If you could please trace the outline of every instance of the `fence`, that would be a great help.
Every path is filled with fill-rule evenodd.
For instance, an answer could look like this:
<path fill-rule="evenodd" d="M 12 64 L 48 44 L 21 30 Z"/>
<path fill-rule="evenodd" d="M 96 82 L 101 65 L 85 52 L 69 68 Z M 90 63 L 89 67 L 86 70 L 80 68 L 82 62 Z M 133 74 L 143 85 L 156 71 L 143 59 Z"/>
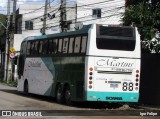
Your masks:
<path fill-rule="evenodd" d="M 141 67 L 141 73 L 140 90 L 140 98 L 139 102 L 143 104 L 160 104 L 160 54 L 142 54 Z"/>

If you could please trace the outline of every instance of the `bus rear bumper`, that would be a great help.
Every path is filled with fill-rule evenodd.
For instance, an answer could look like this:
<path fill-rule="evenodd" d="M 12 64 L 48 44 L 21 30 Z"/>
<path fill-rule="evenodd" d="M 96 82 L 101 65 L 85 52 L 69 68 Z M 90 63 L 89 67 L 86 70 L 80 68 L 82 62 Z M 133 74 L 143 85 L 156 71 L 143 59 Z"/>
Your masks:
<path fill-rule="evenodd" d="M 139 93 L 137 92 L 138 93 L 126 92 L 100 92 L 92 91 L 88 91 L 87 94 L 87 101 L 97 101 L 112 102 L 138 102 L 139 97 Z"/>

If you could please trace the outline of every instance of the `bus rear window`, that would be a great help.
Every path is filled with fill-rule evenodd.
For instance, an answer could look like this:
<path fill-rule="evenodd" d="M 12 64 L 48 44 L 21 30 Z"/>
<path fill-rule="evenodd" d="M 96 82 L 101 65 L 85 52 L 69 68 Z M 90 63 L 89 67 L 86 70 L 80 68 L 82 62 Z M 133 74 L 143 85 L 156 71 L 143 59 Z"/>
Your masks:
<path fill-rule="evenodd" d="M 135 40 L 132 39 L 128 40 L 130 39 L 125 40 L 127 39 L 118 39 L 104 38 L 97 38 L 96 42 L 97 46 L 98 49 L 102 49 L 117 50 L 132 51 L 135 49 Z"/>
<path fill-rule="evenodd" d="M 99 26 L 99 30 L 100 34 L 99 32 L 100 35 L 110 36 L 114 36 L 129 37 L 133 37 L 134 35 L 133 28 L 131 27 L 116 27 L 108 26 L 110 27 L 103 26 Z"/>
<path fill-rule="evenodd" d="M 124 27 L 108 26 L 98 26 L 97 31 L 97 36 L 96 40 L 97 48 L 100 49 L 116 50 L 133 51 L 135 48 L 136 41 L 135 36 L 135 29 L 131 27 Z"/>

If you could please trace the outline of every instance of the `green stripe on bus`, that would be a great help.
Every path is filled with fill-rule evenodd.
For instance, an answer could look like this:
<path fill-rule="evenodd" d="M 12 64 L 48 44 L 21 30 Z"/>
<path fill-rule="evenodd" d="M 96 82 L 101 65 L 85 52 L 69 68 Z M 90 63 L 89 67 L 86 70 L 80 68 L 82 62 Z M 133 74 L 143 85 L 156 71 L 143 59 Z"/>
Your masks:
<path fill-rule="evenodd" d="M 125 92 L 105 92 L 91 91 L 87 91 L 87 100 L 90 101 L 100 101 L 115 102 L 138 102 L 139 97 L 139 93 Z"/>

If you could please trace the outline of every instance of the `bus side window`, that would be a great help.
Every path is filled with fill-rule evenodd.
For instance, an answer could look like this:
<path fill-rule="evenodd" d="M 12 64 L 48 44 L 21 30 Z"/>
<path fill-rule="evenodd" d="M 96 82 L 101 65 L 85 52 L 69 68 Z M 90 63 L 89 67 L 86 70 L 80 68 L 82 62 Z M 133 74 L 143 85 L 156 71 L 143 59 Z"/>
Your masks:
<path fill-rule="evenodd" d="M 58 39 L 54 39 L 53 42 L 53 54 L 56 54 L 57 52 L 57 45 Z"/>
<path fill-rule="evenodd" d="M 81 49 L 81 53 L 85 53 L 86 52 L 87 40 L 87 36 L 83 36 L 82 38 Z"/>
<path fill-rule="evenodd" d="M 80 51 L 80 49 L 81 37 L 79 37 L 79 36 L 75 38 L 74 53 L 79 53 Z"/>
<path fill-rule="evenodd" d="M 48 40 L 45 40 L 43 43 L 42 54 L 47 54 L 48 50 Z"/>
<path fill-rule="evenodd" d="M 35 44 L 35 53 L 33 54 L 38 54 L 39 46 L 39 41 L 36 41 Z"/>
<path fill-rule="evenodd" d="M 31 42 L 28 42 L 27 45 L 27 55 L 30 55 L 30 48 Z"/>
<path fill-rule="evenodd" d="M 42 48 L 43 44 L 43 41 L 40 41 L 39 48 L 39 53 L 42 54 L 42 50 L 43 46 Z"/>
<path fill-rule="evenodd" d="M 58 46 L 58 53 L 61 53 L 62 51 L 62 39 L 59 39 Z"/>
<path fill-rule="evenodd" d="M 68 49 L 68 38 L 64 38 L 63 45 L 63 53 L 67 53 Z"/>
<path fill-rule="evenodd" d="M 23 51 L 24 43 L 22 43 L 21 46 L 20 54 L 23 54 Z"/>
<path fill-rule="evenodd" d="M 48 53 L 49 54 L 53 54 L 53 40 L 49 40 Z"/>
<path fill-rule="evenodd" d="M 69 43 L 69 53 L 73 53 L 74 49 L 74 38 L 72 38 L 74 37 L 70 38 Z"/>
<path fill-rule="evenodd" d="M 32 56 L 35 52 L 35 42 L 33 40 L 31 43 L 31 54 Z"/>

